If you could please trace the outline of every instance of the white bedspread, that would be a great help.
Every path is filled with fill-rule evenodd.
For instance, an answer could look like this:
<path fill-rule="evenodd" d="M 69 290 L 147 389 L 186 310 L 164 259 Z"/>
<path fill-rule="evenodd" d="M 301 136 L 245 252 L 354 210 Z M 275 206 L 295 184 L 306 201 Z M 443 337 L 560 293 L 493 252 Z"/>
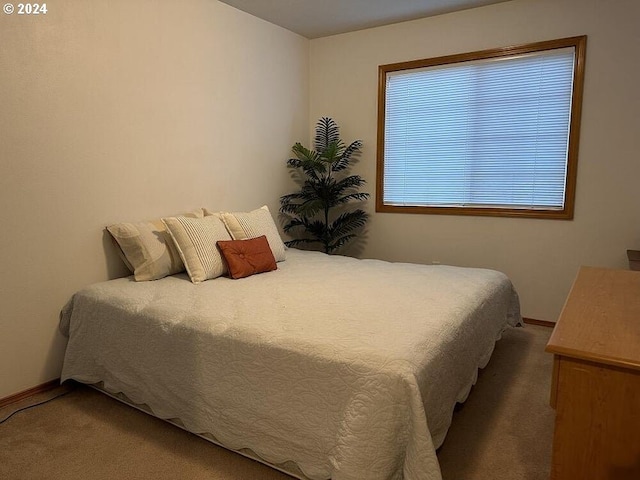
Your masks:
<path fill-rule="evenodd" d="M 477 377 L 477 368 L 485 366 L 503 329 L 520 321 L 518 297 L 506 275 L 490 270 L 391 263 L 289 250 L 287 261 L 279 263 L 276 271 L 239 280 L 220 278 L 194 286 L 184 274 L 150 282 L 134 282 L 132 277 L 95 284 L 75 294 L 61 314 L 61 331 L 70 337 L 61 377 L 87 383 L 103 382 L 106 391 L 123 393 L 134 402 L 148 405 L 157 417 L 180 420 L 192 433 L 210 434 L 230 449 L 250 449 L 268 462 L 279 464 L 292 460 L 310 479 L 357 480 L 437 480 L 441 478 L 435 450 L 444 441 L 456 401 L 464 401 Z"/>

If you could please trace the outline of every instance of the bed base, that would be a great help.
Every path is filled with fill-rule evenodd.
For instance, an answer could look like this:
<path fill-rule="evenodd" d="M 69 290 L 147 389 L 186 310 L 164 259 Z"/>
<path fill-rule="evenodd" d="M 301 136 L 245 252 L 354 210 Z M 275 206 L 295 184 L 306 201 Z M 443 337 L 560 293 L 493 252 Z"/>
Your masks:
<path fill-rule="evenodd" d="M 124 393 L 112 393 L 104 389 L 102 382 L 95 384 L 83 384 L 126 405 L 134 408 L 146 414 L 159 419 L 201 438 L 228 451 L 238 454 L 267 466 L 299 480 L 312 480 L 304 474 L 294 462 L 287 462 L 283 464 L 273 464 L 263 459 L 250 449 L 247 448 L 236 450 L 227 447 L 221 443 L 212 434 L 203 434 L 195 433 L 187 429 L 179 419 L 167 419 L 156 416 L 150 408 L 145 404 L 138 404 L 133 402 Z"/>

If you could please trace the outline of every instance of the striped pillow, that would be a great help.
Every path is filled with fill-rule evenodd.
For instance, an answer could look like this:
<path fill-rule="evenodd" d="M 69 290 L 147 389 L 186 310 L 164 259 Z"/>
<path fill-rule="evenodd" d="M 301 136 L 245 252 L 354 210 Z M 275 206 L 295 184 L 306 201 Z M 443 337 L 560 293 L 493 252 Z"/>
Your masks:
<path fill-rule="evenodd" d="M 172 217 L 162 219 L 174 242 L 191 280 L 195 284 L 203 281 L 221 276 L 227 272 L 227 267 L 215 243 L 220 240 L 232 240 L 222 221 L 218 216 L 213 215 L 202 218 Z"/>
<path fill-rule="evenodd" d="M 267 206 L 266 205 L 250 212 L 236 212 L 232 213 L 224 212 L 220 214 L 224 223 L 234 240 L 252 239 L 263 235 L 266 236 L 267 240 L 277 263 L 286 260 L 285 246 L 280 236 L 277 228 Z M 209 213 L 205 210 L 205 216 Z"/>

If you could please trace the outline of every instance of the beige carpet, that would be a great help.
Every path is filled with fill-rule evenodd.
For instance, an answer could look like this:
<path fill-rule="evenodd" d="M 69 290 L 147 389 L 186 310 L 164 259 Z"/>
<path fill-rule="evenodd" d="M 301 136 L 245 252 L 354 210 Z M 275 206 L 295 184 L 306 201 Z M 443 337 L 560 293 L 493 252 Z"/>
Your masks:
<path fill-rule="evenodd" d="M 546 327 L 527 325 L 524 329 L 509 330 L 498 343 L 488 367 L 480 371 L 479 380 L 467 400 L 454 415 L 453 423 L 438 455 L 445 480 L 548 480 L 550 472 L 551 451 L 555 413 L 549 404 L 553 357 L 543 351 L 552 330 Z"/>
<path fill-rule="evenodd" d="M 86 387 L 78 385 L 65 395 L 42 405 L 17 413 L 0 425 L 0 480 L 22 480 L 181 479 L 206 480 L 292 480 L 289 476 L 214 445 L 165 422 L 158 420 Z M 510 329 L 497 344 L 490 364 L 483 370 L 467 402 L 456 411 L 451 429 L 439 454 L 444 480 L 547 480 L 549 472 L 553 419 L 553 411 L 548 405 L 552 358 L 543 351 L 552 329 L 528 325 L 525 329 Z M 0 421 L 18 408 L 53 397 L 69 387 L 62 387 L 0 409 Z"/>

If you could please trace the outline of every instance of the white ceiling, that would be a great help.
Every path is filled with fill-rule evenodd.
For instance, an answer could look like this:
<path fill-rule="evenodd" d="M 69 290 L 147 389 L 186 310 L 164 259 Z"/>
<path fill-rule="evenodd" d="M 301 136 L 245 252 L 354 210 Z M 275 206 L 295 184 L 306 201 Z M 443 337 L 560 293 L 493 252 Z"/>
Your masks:
<path fill-rule="evenodd" d="M 503 2 L 509 0 L 221 0 L 222 2 L 311 39 L 331 35 L 431 16 L 481 6 Z"/>

